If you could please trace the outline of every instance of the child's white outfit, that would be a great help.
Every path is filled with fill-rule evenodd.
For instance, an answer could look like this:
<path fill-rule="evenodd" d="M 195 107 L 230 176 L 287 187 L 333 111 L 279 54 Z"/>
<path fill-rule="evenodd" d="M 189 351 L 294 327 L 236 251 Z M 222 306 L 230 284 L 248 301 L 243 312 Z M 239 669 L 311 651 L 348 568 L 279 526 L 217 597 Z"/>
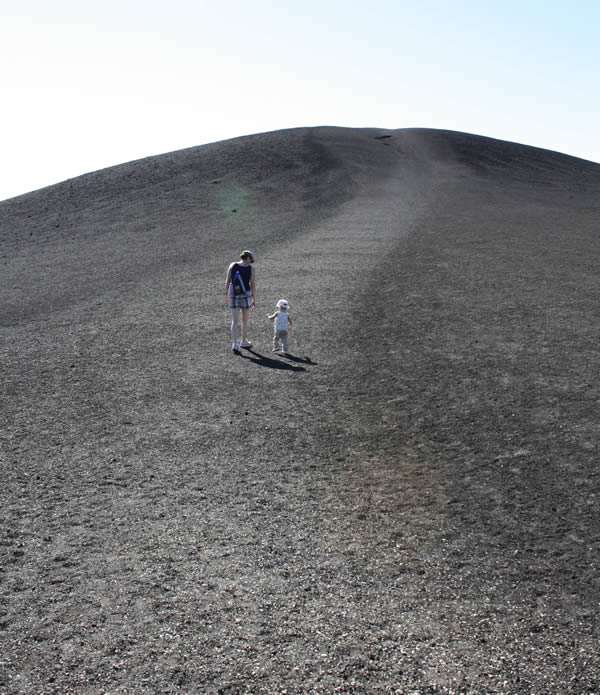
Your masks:
<path fill-rule="evenodd" d="M 288 349 L 288 321 L 289 315 L 287 311 L 277 311 L 274 322 L 274 334 L 273 351 L 279 351 L 279 341 L 281 340 L 283 353 L 287 353 Z"/>

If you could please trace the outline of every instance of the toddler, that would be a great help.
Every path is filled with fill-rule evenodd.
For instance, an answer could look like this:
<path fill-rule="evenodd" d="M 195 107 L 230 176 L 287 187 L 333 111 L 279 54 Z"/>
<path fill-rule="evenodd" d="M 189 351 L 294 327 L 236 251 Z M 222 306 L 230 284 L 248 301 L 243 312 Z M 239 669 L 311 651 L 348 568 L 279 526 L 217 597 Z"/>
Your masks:
<path fill-rule="evenodd" d="M 277 310 L 272 314 L 267 317 L 274 322 L 274 333 L 273 352 L 279 352 L 279 341 L 281 340 L 283 353 L 287 355 L 288 349 L 288 326 L 292 326 L 292 320 L 288 312 L 289 303 L 284 299 L 280 299 L 277 303 Z"/>

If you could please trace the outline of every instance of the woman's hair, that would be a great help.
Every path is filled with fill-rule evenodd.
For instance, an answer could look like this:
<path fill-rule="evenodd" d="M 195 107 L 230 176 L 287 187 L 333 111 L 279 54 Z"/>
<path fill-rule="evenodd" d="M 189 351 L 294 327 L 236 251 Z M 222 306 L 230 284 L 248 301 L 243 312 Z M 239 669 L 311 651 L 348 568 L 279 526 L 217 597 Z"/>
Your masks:
<path fill-rule="evenodd" d="M 252 264 L 254 261 L 252 252 L 248 250 L 244 250 L 240 255 L 240 259 L 245 260 L 245 259 L 249 259 Z"/>

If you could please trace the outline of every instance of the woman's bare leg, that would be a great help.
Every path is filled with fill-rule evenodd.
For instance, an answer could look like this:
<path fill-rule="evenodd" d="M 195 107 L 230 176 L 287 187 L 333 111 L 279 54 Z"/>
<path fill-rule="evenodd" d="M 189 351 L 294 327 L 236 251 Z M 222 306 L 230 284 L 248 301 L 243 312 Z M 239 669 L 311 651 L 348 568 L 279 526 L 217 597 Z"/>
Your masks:
<path fill-rule="evenodd" d="M 247 338 L 249 311 L 248 309 L 243 309 L 241 310 L 242 316 L 242 341 L 245 341 Z"/>
<path fill-rule="evenodd" d="M 241 327 L 240 323 L 242 323 L 240 314 L 242 310 L 240 309 L 232 309 L 232 318 L 231 331 L 232 339 L 234 344 L 239 344 L 239 334 Z"/>

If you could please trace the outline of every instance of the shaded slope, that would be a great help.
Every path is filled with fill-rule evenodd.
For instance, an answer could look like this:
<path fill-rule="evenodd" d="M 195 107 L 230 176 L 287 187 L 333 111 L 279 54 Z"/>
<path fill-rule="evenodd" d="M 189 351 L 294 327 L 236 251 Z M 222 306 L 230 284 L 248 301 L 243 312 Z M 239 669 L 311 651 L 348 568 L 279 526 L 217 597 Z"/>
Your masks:
<path fill-rule="evenodd" d="M 531 190 L 532 185 L 538 186 L 546 184 L 555 188 L 566 188 L 575 186 L 575 190 L 585 190 L 587 185 L 592 192 L 597 185 L 598 164 L 559 153 L 529 146 L 454 131 L 414 129 L 410 131 L 420 138 L 430 157 L 450 163 L 465 165 L 473 172 L 486 175 L 498 182 L 506 183 L 510 181 L 528 184 Z"/>
<path fill-rule="evenodd" d="M 597 450 L 599 166 L 557 154 L 463 134 L 421 130 L 383 131 L 322 128 L 279 132 L 217 144 L 115 168 L 0 204 L 7 303 L 3 303 L 4 427 L 3 444 L 3 632 L 8 644 L 0 676 L 14 691 L 131 688 L 162 691 L 303 692 L 425 690 L 432 692 L 584 692 L 596 689 L 598 628 L 595 618 L 599 545 Z M 247 245 L 258 256 L 259 308 L 251 318 L 256 351 L 231 358 L 222 284 L 225 267 Z M 296 320 L 293 361 L 270 356 L 269 325 L 262 317 L 283 294 Z"/>

